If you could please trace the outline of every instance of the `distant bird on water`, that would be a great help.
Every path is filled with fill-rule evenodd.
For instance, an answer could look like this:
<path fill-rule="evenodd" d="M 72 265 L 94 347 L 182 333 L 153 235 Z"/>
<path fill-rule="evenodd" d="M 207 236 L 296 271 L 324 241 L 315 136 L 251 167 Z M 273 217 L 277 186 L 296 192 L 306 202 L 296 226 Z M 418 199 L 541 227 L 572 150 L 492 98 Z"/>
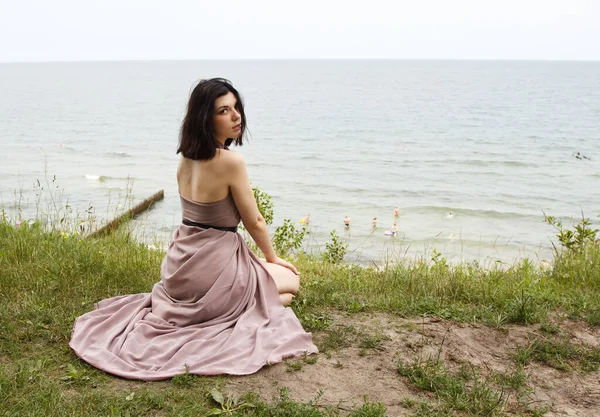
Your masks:
<path fill-rule="evenodd" d="M 576 158 L 582 160 L 582 159 L 591 160 L 591 158 L 587 157 L 587 156 L 580 153 L 581 152 L 576 152 L 574 155 Z"/>

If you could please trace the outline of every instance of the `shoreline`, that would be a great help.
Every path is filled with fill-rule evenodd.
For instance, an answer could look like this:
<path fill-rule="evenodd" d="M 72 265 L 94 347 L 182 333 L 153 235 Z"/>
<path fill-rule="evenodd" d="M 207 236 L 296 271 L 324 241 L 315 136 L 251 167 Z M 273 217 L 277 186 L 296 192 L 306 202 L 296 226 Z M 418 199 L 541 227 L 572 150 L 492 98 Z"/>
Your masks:
<path fill-rule="evenodd" d="M 549 262 L 554 253 L 550 238 L 547 244 L 528 245 L 500 244 L 471 239 L 467 241 L 458 236 L 448 238 L 434 237 L 428 240 L 421 239 L 413 241 L 408 240 L 401 229 L 398 236 L 383 236 L 383 228 L 378 228 L 365 236 L 351 237 L 353 224 L 349 230 L 341 226 L 337 228 L 342 243 L 349 244 L 345 260 L 347 264 L 358 265 L 366 267 L 373 266 L 381 267 L 386 264 L 414 263 L 420 261 L 430 261 L 433 256 L 444 259 L 450 265 L 473 264 L 489 265 L 490 269 L 500 265 L 507 267 L 524 259 L 528 259 L 541 265 Z M 155 210 L 147 213 L 142 213 L 139 217 L 132 219 L 125 225 L 139 243 L 166 251 L 173 233 L 176 229 L 177 225 L 168 228 L 163 226 L 159 232 L 151 222 L 157 215 Z M 322 225 L 310 226 L 302 246 L 305 253 L 318 256 L 329 240 L 328 232 L 320 231 Z M 84 221 L 88 223 L 91 216 L 94 220 L 93 227 L 98 228 L 107 221 L 86 213 Z M 0 207 L 8 218 L 14 220 L 17 211 L 14 203 L 12 210 L 6 210 L 4 206 Z M 76 231 L 82 221 L 73 217 L 70 228 Z M 272 224 L 269 228 L 271 235 L 275 232 L 276 226 Z M 113 217 L 118 217 L 119 213 L 115 208 Z M 299 230 L 303 225 L 298 222 L 295 226 Z M 548 226 L 548 235 L 554 237 Z M 381 236 L 374 233 L 381 232 Z M 43 211 L 37 208 L 38 213 Z"/>

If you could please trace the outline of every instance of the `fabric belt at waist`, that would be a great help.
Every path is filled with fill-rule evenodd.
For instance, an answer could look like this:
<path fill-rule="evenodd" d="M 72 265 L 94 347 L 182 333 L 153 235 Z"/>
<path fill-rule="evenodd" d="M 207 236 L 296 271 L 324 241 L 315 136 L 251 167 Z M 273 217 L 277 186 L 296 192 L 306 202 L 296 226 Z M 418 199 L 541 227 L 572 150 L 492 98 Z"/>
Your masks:
<path fill-rule="evenodd" d="M 237 232 L 238 228 L 237 226 L 228 227 L 224 226 L 218 226 L 208 225 L 191 221 L 183 218 L 182 222 L 184 225 L 197 227 L 205 229 L 215 229 L 223 231 L 233 232 Z"/>

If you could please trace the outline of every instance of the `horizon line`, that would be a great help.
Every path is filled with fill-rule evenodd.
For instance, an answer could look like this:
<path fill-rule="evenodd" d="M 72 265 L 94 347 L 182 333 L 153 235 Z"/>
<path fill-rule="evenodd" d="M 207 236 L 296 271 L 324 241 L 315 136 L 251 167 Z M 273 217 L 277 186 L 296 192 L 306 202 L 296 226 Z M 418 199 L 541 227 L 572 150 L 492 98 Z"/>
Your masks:
<path fill-rule="evenodd" d="M 521 62 L 600 62 L 600 58 L 596 59 L 573 59 L 551 58 L 539 58 L 535 59 L 531 58 L 363 58 L 357 57 L 335 58 L 307 58 L 302 58 L 154 58 L 110 59 L 56 60 L 35 60 L 13 61 L 0 61 L 0 64 L 38 64 L 71 63 L 97 63 L 142 62 L 167 62 L 200 61 L 486 61 Z"/>

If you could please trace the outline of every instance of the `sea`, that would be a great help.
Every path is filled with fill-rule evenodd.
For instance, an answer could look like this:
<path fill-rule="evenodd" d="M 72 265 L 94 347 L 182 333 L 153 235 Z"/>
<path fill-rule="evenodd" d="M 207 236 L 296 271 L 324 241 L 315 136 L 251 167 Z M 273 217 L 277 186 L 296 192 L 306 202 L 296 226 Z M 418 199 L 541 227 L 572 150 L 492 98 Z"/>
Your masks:
<path fill-rule="evenodd" d="M 272 232 L 288 218 L 299 230 L 302 218 L 311 215 L 303 250 L 314 254 L 324 250 L 333 230 L 347 247 L 346 261 L 367 265 L 414 259 L 510 265 L 524 257 L 537 262 L 552 261 L 557 231 L 544 221 L 545 215 L 554 216 L 570 228 L 584 217 L 600 228 L 600 62 L 532 61 L 419 60 L 200 60 L 196 61 L 145 61 L 0 64 L 0 206 L 11 221 L 28 220 L 53 211 L 61 216 L 92 216 L 98 226 L 161 189 L 165 198 L 131 223 L 136 240 L 165 248 L 182 218 L 176 180 L 178 134 L 189 95 L 198 79 L 221 77 L 229 79 L 242 95 L 247 115 L 249 135 L 244 146 L 232 149 L 244 155 L 252 185 L 271 196 L 274 210 Z M 396 222 L 397 236 L 385 235 Z M 351 216 L 350 227 L 344 227 L 344 216 Z"/>

